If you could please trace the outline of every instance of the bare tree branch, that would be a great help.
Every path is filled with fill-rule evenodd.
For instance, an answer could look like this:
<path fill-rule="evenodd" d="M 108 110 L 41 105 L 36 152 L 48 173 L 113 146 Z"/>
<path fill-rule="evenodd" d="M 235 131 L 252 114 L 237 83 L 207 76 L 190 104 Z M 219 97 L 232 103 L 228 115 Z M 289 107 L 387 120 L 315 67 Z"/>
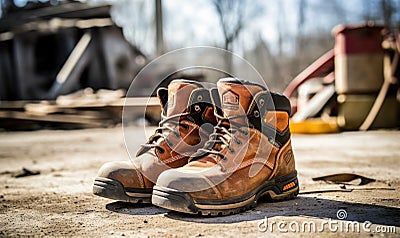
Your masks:
<path fill-rule="evenodd" d="M 215 8 L 221 27 L 224 38 L 225 50 L 232 50 L 232 44 L 238 37 L 247 24 L 250 20 L 255 18 L 262 10 L 255 1 L 243 0 L 212 0 L 212 3 Z"/>

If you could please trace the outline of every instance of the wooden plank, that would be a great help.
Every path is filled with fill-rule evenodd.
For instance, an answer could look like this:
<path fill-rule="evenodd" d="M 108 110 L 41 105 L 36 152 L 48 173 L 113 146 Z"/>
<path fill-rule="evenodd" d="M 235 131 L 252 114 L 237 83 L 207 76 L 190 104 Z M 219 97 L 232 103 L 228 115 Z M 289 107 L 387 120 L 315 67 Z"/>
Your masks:
<path fill-rule="evenodd" d="M 123 106 L 129 111 L 128 114 L 132 115 L 132 119 L 143 114 L 146 110 L 146 115 L 150 116 L 154 120 L 158 121 L 161 110 L 158 99 L 156 97 L 148 98 L 146 97 L 134 98 L 121 98 L 108 102 L 101 102 L 101 100 L 87 104 L 81 99 L 71 100 L 67 105 L 60 105 L 55 102 L 57 101 L 45 101 L 34 103 L 27 101 L 6 102 L 1 104 L 4 107 L 0 107 L 0 119 L 7 119 L 11 120 L 15 119 L 29 121 L 36 121 L 88 125 L 101 127 L 117 123 L 121 120 Z"/>
<path fill-rule="evenodd" d="M 128 98 L 124 98 L 119 101 L 113 102 L 115 103 L 110 103 L 110 106 L 114 106 L 118 105 L 125 106 L 139 106 L 148 107 L 155 106 L 160 107 L 160 103 L 157 97 L 132 97 Z"/>
<path fill-rule="evenodd" d="M 34 121 L 56 122 L 60 123 L 64 123 L 83 124 L 95 126 L 103 126 L 107 125 L 111 121 L 97 120 L 99 119 L 89 118 L 87 116 L 77 115 L 55 114 L 51 114 L 44 116 L 29 115 L 23 112 L 11 111 L 0 111 L 0 118 L 11 119 L 29 120 Z"/>
<path fill-rule="evenodd" d="M 155 97 L 148 98 L 146 97 L 138 97 L 136 98 L 123 98 L 107 103 L 101 102 L 91 103 L 93 102 L 87 104 L 79 100 L 67 105 L 63 105 L 55 104 L 55 101 L 46 101 L 49 103 L 26 103 L 24 107 L 26 112 L 32 115 L 44 115 L 57 112 L 61 112 L 64 109 L 76 108 L 80 109 L 89 108 L 115 107 L 136 107 L 141 108 L 150 107 L 159 108 L 160 106 L 158 99 Z"/>
<path fill-rule="evenodd" d="M 34 103 L 36 104 L 41 102 L 39 101 L 25 101 L 22 100 L 18 101 L 0 101 L 0 110 L 9 109 L 24 109 L 24 106 L 29 103 Z"/>

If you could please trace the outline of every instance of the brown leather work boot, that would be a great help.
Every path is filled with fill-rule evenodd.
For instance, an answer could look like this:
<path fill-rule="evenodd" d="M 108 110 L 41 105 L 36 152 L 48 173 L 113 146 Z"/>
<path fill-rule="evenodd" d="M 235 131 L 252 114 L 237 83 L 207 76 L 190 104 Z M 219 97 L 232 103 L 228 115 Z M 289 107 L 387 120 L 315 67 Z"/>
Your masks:
<path fill-rule="evenodd" d="M 95 195 L 117 200 L 135 203 L 151 203 L 152 188 L 160 173 L 167 169 L 180 167 L 184 165 L 188 162 L 188 158 L 198 149 L 203 147 L 213 129 L 216 124 L 216 119 L 213 112 L 214 110 L 210 95 L 210 91 L 197 82 L 186 80 L 175 80 L 170 83 L 168 89 L 162 88 L 158 90 L 158 95 L 163 110 L 160 125 L 149 139 L 147 143 L 142 146 L 137 153 L 135 158 L 130 161 L 118 161 L 105 163 L 100 169 L 97 177 L 94 182 L 93 191 Z"/>
<path fill-rule="evenodd" d="M 298 194 L 299 190 L 294 158 L 291 145 L 289 126 L 290 104 L 288 99 L 281 95 L 267 91 L 264 87 L 253 83 L 231 78 L 226 78 L 219 81 L 217 85 L 218 89 L 212 91 L 212 97 L 217 110 L 218 123 L 205 146 L 192 156 L 188 164 L 180 168 L 167 170 L 160 175 L 153 190 L 152 204 L 180 212 L 205 215 L 225 215 L 232 214 L 249 209 L 255 206 L 259 198 L 265 196 L 275 201 L 294 198 Z"/>

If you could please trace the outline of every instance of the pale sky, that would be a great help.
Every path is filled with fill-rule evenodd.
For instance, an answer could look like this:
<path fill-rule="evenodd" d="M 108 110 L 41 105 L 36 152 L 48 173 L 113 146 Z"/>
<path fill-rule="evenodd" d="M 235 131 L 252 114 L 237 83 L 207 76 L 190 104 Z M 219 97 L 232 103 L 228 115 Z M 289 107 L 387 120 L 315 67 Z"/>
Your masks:
<path fill-rule="evenodd" d="M 223 46 L 223 37 L 217 16 L 210 0 L 163 0 L 164 28 L 164 36 L 166 44 L 169 50 L 185 47 L 210 45 L 213 46 Z M 254 46 L 255 38 L 260 36 L 270 45 L 273 52 L 277 50 L 278 35 L 278 27 L 286 40 L 283 43 L 285 48 L 288 52 L 292 51 L 294 47 L 292 40 L 294 35 L 297 34 L 298 8 L 299 0 L 262 0 L 258 3 L 262 5 L 260 16 L 250 21 L 236 43 L 234 48 L 236 52 L 240 54 L 243 49 L 250 49 Z M 307 0 L 308 5 L 308 9 L 306 17 L 305 34 L 312 32 L 330 32 L 333 27 L 340 23 L 359 23 L 360 14 L 363 4 L 369 1 L 359 0 L 337 0 L 347 12 L 351 12 L 351 16 L 348 16 L 344 19 L 337 15 L 331 1 L 321 0 Z M 114 1 L 115 3 L 125 5 L 124 9 L 128 8 L 132 9 L 132 13 L 120 22 L 126 21 L 122 25 L 134 31 L 130 26 L 140 24 L 133 20 L 136 11 L 140 16 L 138 21 L 146 21 L 152 28 L 153 16 L 153 1 L 145 1 L 146 8 L 151 10 L 138 12 L 134 5 L 142 1 L 140 0 L 128 0 Z M 142 33 L 136 34 L 135 40 L 141 45 L 145 52 L 154 52 L 154 32 L 152 33 L 146 33 L 148 40 L 138 39 L 143 35 Z M 319 8 L 318 11 L 312 11 L 311 8 Z M 149 28 L 145 28 L 144 31 L 149 31 Z"/>
<path fill-rule="evenodd" d="M 168 50 L 192 46 L 223 46 L 223 37 L 217 16 L 210 0 L 163 0 L 164 28 L 164 37 Z M 284 36 L 284 47 L 289 53 L 294 47 L 292 40 L 297 33 L 299 0 L 259 0 L 261 15 L 248 23 L 234 47 L 235 51 L 240 54 L 244 49 L 250 49 L 254 46 L 255 38 L 260 37 L 271 46 L 272 52 L 276 51 L 279 32 Z M 91 3 L 109 3 L 114 5 L 112 12 L 113 20 L 120 26 L 124 28 L 124 33 L 127 39 L 139 46 L 145 54 L 150 55 L 155 51 L 154 14 L 154 0 L 86 0 Z M 345 18 L 341 17 L 342 13 L 334 9 L 334 1 L 326 0 L 307 0 L 307 11 L 305 29 L 305 34 L 312 32 L 328 32 L 339 23 L 359 23 L 362 10 L 369 4 L 372 4 L 378 0 L 336 0 L 346 11 Z M 17 4 L 23 6 L 27 0 L 16 0 Z"/>

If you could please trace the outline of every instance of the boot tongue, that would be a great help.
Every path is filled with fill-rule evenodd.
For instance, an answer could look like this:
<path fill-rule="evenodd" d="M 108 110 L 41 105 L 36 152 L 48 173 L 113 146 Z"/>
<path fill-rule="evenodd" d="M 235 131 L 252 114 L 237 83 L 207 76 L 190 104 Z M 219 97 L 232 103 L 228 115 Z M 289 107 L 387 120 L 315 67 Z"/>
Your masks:
<path fill-rule="evenodd" d="M 228 117 L 238 115 L 246 115 L 247 112 L 255 94 L 261 91 L 266 90 L 263 86 L 259 85 L 249 82 L 233 78 L 228 78 L 224 79 L 221 79 L 217 84 L 219 94 L 221 101 L 221 105 L 224 117 Z"/>
<path fill-rule="evenodd" d="M 193 81 L 181 79 L 177 79 L 179 80 L 174 80 L 169 84 L 167 93 L 164 87 L 162 91 L 158 91 L 161 105 L 166 112 L 167 117 L 182 113 L 187 112 L 189 99 L 193 90 L 202 87 L 200 83 Z M 146 143 L 152 143 L 159 144 L 165 138 L 157 136 L 159 137 L 153 137 Z M 149 151 L 151 149 L 148 147 L 141 147 L 135 156 L 139 156 Z M 161 132 L 165 135 L 163 136 L 167 136 L 170 132 L 169 130 L 165 130 Z M 175 126 L 169 122 L 166 122 L 166 125 Z M 163 111 L 164 116 L 165 111 Z"/>
<path fill-rule="evenodd" d="M 234 78 L 225 78 L 218 81 L 217 86 L 221 104 L 220 104 L 222 111 L 224 117 L 228 117 L 242 115 L 246 115 L 255 95 L 259 92 L 267 89 L 260 85 L 250 82 Z M 231 127 L 233 122 L 240 124 L 244 126 L 248 123 L 246 117 L 241 117 L 239 118 L 229 119 L 229 122 L 223 122 L 220 126 L 227 127 Z M 224 149 L 226 145 L 222 143 L 216 143 L 212 145 L 212 150 L 220 151 Z M 206 156 L 198 159 L 198 161 L 203 163 L 210 162 L 217 162 L 211 157 Z M 229 142 L 233 136 L 226 133 L 222 133 L 218 136 L 222 136 L 225 140 Z"/>
<path fill-rule="evenodd" d="M 167 112 L 167 116 L 170 116 L 186 112 L 187 110 L 189 98 L 191 94 L 194 89 L 200 88 L 200 85 L 195 82 L 190 81 L 186 80 L 174 80 L 169 84 L 168 89 L 168 99 Z"/>

